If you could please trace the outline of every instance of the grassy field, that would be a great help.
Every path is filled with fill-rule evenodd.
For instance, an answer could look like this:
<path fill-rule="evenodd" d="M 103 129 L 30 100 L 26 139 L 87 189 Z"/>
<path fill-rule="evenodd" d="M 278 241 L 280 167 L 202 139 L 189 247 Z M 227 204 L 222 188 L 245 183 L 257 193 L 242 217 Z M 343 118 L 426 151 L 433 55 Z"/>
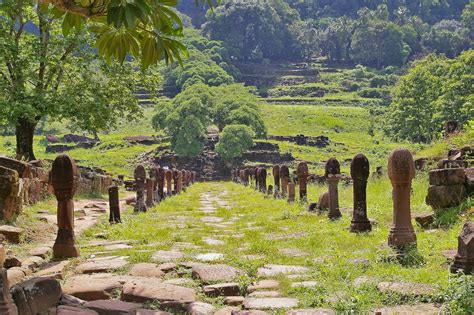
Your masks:
<path fill-rule="evenodd" d="M 465 210 L 474 204 L 471 198 L 462 207 L 450 210 L 451 215 L 438 217 L 443 224 L 440 229 L 426 231 L 416 226 L 418 249 L 403 263 L 396 260 L 393 251 L 386 246 L 392 215 L 391 187 L 387 178 L 368 182 L 368 216 L 377 221 L 372 232 L 358 235 L 349 232 L 350 217 L 349 211 L 352 206 L 352 187 L 341 187 L 340 200 L 343 216 L 342 220 L 332 222 L 328 220 L 325 213 L 315 214 L 307 212 L 302 204 L 288 204 L 283 200 L 275 200 L 253 190 L 233 183 L 199 183 L 190 188 L 185 194 L 166 200 L 146 213 L 135 215 L 128 209 L 121 225 L 110 226 L 104 218 L 103 223 L 91 230 L 80 240 L 82 244 L 92 240 L 96 233 L 105 233 L 108 240 L 131 240 L 134 249 L 120 250 L 112 254 L 129 256 L 130 263 L 149 262 L 155 250 L 169 250 L 179 243 L 189 243 L 191 247 L 181 250 L 187 255 L 181 261 L 188 261 L 198 253 L 217 252 L 225 255 L 222 262 L 245 270 L 245 275 L 240 278 L 241 287 L 245 287 L 258 279 L 256 270 L 267 263 L 299 265 L 310 268 L 302 279 L 317 281 L 319 285 L 309 288 L 291 288 L 291 279 L 285 276 L 276 277 L 281 282 L 280 291 L 283 295 L 298 298 L 302 307 L 328 307 L 341 312 L 362 312 L 382 306 L 445 300 L 450 276 L 446 259 L 441 251 L 456 248 L 457 239 L 463 220 L 474 218 L 474 214 L 466 214 Z M 435 285 L 436 295 L 429 297 L 407 297 L 379 292 L 375 285 L 381 281 L 408 281 Z M 225 206 L 217 206 L 217 211 L 214 215 L 232 223 L 224 227 L 216 227 L 199 221 L 205 215 L 201 210 L 200 198 L 218 197 Z M 424 202 L 427 189 L 426 175 L 420 173 L 413 182 L 412 214 L 430 211 Z M 316 201 L 319 194 L 327 189 L 323 186 L 309 185 L 309 201 Z M 299 237 L 284 239 L 271 239 L 268 235 L 284 235 L 290 233 L 300 233 Z M 204 242 L 205 237 L 224 241 L 224 245 L 212 246 Z M 222 299 L 205 298 L 201 291 L 201 299 L 222 307 Z M 354 280 L 362 276 L 368 277 L 368 283 L 359 287 L 354 284 Z M 281 249 L 298 249 L 304 256 L 285 254 Z M 85 249 L 83 256 L 103 251 L 103 247 Z M 361 265 L 351 263 L 350 259 L 366 259 L 368 263 Z M 257 255 L 258 259 L 247 259 L 244 255 Z M 193 281 L 191 286 L 199 290 L 199 283 Z M 128 268 L 116 272 L 126 273 Z M 242 238 L 232 238 L 237 234 Z"/>

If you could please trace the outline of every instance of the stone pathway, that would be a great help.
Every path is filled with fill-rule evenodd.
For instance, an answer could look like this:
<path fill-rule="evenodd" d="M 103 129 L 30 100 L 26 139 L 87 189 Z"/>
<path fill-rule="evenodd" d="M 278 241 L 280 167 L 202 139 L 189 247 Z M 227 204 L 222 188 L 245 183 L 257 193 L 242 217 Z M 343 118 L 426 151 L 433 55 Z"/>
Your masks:
<path fill-rule="evenodd" d="M 265 255 L 246 254 L 245 250 L 251 245 L 239 240 L 254 231 L 259 231 L 263 228 L 252 220 L 252 215 L 242 214 L 230 203 L 227 191 L 213 191 L 200 194 L 200 205 L 197 211 L 178 211 L 164 220 L 164 224 L 170 224 L 177 229 L 176 235 L 187 235 L 181 229 L 193 230 L 200 237 L 189 238 L 183 237 L 164 248 L 162 244 L 147 244 L 151 248 L 159 246 L 150 253 L 151 261 L 144 263 L 131 263 L 131 257 L 118 253 L 122 250 L 133 254 L 138 251 L 128 251 L 138 245 L 126 240 L 97 240 L 84 245 L 90 248 L 100 247 L 102 251 L 93 254 L 72 267 L 69 262 L 50 263 L 40 268 L 36 275 L 51 275 L 63 280 L 66 268 L 72 269 L 72 275 L 67 277 L 62 285 L 65 293 L 75 298 L 75 302 L 61 306 L 57 314 L 100 314 L 169 314 L 174 313 L 197 314 L 272 314 L 276 312 L 289 315 L 322 314 L 335 314 L 335 310 L 322 308 L 303 308 L 304 304 L 291 293 L 301 290 L 321 289 L 321 283 L 314 280 L 312 265 L 324 264 L 326 258 L 311 258 L 310 253 L 290 245 L 278 249 L 278 255 L 292 257 L 308 261 L 307 265 L 271 263 Z M 430 295 L 433 291 L 430 286 L 410 283 L 382 282 L 368 278 L 359 280 L 358 285 L 363 286 L 369 283 L 387 294 L 405 292 L 411 296 Z M 299 232 L 283 227 L 270 231 L 260 232 L 265 242 L 291 242 L 306 237 L 309 232 Z M 100 209 L 105 204 L 86 202 L 76 209 L 85 216 L 77 218 L 78 225 L 90 226 L 97 222 L 97 218 L 105 213 Z M 406 312 L 424 310 L 429 314 L 436 307 L 430 304 L 380 309 L 381 314 L 391 314 L 400 310 Z M 232 255 L 237 255 L 256 267 L 252 277 L 243 266 L 232 265 Z M 38 258 L 28 261 L 33 265 L 41 265 L 39 260 L 48 255 L 48 247 L 35 249 L 30 255 Z M 370 262 L 362 259 L 352 259 L 346 263 L 370 268 Z M 230 241 L 239 244 L 232 253 L 224 249 Z M 341 299 L 335 293 L 325 299 L 337 302 Z M 160 311 L 144 310 L 151 305 L 159 305 Z"/>

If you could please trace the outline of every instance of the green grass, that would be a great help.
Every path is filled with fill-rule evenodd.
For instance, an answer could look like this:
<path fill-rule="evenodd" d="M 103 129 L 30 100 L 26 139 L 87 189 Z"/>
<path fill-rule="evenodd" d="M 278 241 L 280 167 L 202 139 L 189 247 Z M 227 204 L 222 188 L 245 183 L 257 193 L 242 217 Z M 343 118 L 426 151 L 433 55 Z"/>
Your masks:
<path fill-rule="evenodd" d="M 150 261 L 152 253 L 156 250 L 169 250 L 177 242 L 187 242 L 200 247 L 200 249 L 185 249 L 186 260 L 198 253 L 217 252 L 225 254 L 224 263 L 243 269 L 247 275 L 240 279 L 243 286 L 257 279 L 256 269 L 268 263 L 301 265 L 311 268 L 305 279 L 319 282 L 317 288 L 290 288 L 290 280 L 284 276 L 276 277 L 281 283 L 280 291 L 286 295 L 299 298 L 301 307 L 328 307 L 343 312 L 351 311 L 364 312 L 379 306 L 413 303 L 430 299 L 412 298 L 382 294 L 376 289 L 375 284 L 368 284 L 356 289 L 353 281 L 360 276 L 367 276 L 378 281 L 410 281 L 431 284 L 437 288 L 437 293 L 442 294 L 448 285 L 449 270 L 441 251 L 456 248 L 458 236 L 463 220 L 455 220 L 450 227 L 429 232 L 415 226 L 418 240 L 418 264 L 409 266 L 403 265 L 390 258 L 394 254 L 386 245 L 392 218 L 391 185 L 386 178 L 368 182 L 368 216 L 378 222 L 371 232 L 358 235 L 348 232 L 350 220 L 347 210 L 352 207 L 352 187 L 340 187 L 340 202 L 343 215 L 342 221 L 330 222 L 324 214 L 313 214 L 305 211 L 305 206 L 267 197 L 251 189 L 232 183 L 200 183 L 193 186 L 184 194 L 168 199 L 145 214 L 133 215 L 130 208 L 123 217 L 123 224 L 110 226 L 106 221 L 86 233 L 81 243 L 91 239 L 95 233 L 104 232 L 109 240 L 131 240 L 135 245 L 132 250 L 121 250 L 115 254 L 128 255 L 133 263 Z M 210 194 L 228 202 L 230 209 L 218 208 L 216 215 L 226 221 L 234 220 L 234 224 L 224 228 L 206 225 L 198 219 L 208 215 L 199 210 L 201 195 Z M 412 215 L 429 211 L 424 202 L 427 190 L 427 176 L 420 173 L 413 182 Z M 302 238 L 273 240 L 267 238 L 268 234 L 285 234 L 297 232 L 306 233 Z M 307 257 L 292 257 L 280 253 L 281 248 L 296 248 L 307 253 Z M 321 192 L 325 191 L 327 187 L 309 185 L 309 200 L 315 202 Z M 353 258 L 364 258 L 370 260 L 370 266 L 361 268 L 347 262 Z M 209 246 L 202 241 L 206 236 L 226 241 L 224 246 Z M 264 259 L 254 260 L 244 259 L 242 255 L 262 255 Z M 89 248 L 82 252 L 84 257 L 101 248 Z M 470 199 L 463 207 L 464 219 L 468 219 L 464 209 L 474 205 Z M 340 301 L 332 302 L 327 299 L 335 294 L 341 296 Z M 233 238 L 227 236 L 242 233 L 243 238 Z M 220 304 L 219 300 L 208 299 L 211 303 Z M 317 263 L 314 259 L 320 259 L 323 263 Z"/>

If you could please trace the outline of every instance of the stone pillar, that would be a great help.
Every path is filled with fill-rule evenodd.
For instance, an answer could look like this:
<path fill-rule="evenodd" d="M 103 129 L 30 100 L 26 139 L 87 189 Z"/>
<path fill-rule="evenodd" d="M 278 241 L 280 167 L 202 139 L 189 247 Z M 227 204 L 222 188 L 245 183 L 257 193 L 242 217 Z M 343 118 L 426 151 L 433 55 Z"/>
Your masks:
<path fill-rule="evenodd" d="M 164 192 L 164 188 L 165 182 L 164 184 L 165 178 L 165 171 L 163 168 L 159 168 L 157 171 L 157 189 L 158 201 L 160 201 L 164 199 L 165 197 Z"/>
<path fill-rule="evenodd" d="M 146 204 L 147 208 L 150 208 L 154 206 L 154 180 L 151 178 L 146 178 Z"/>
<path fill-rule="evenodd" d="M 474 222 L 466 222 L 463 227 L 461 233 L 458 238 L 458 249 L 457 254 L 455 257 L 453 265 L 451 267 L 451 272 L 455 273 L 461 271 L 465 274 L 474 274 Z"/>
<path fill-rule="evenodd" d="M 187 174 L 186 170 L 181 170 L 182 185 L 181 190 L 185 190 L 185 189 L 187 186 Z"/>
<path fill-rule="evenodd" d="M 119 187 L 114 185 L 115 186 L 110 186 L 108 190 L 109 198 L 109 210 L 110 208 L 109 222 L 112 224 L 117 223 L 121 223 L 120 211 L 119 192 Z"/>
<path fill-rule="evenodd" d="M 362 232 L 371 231 L 371 224 L 367 216 L 367 195 L 366 197 L 367 181 L 370 173 L 369 160 L 362 154 L 358 154 L 352 159 L 350 171 L 353 182 L 353 201 L 354 203 L 353 216 L 350 227 L 350 232 Z"/>
<path fill-rule="evenodd" d="M 339 209 L 338 192 L 338 183 L 341 177 L 340 172 L 340 164 L 336 158 L 330 158 L 326 164 L 325 171 L 325 175 L 327 179 L 328 184 L 329 198 L 329 210 L 328 217 L 333 220 L 338 219 L 343 216 L 342 215 Z"/>
<path fill-rule="evenodd" d="M 178 194 L 182 192 L 183 184 L 183 172 L 181 171 L 177 171 L 176 185 L 176 189 L 177 193 Z"/>
<path fill-rule="evenodd" d="M 145 203 L 145 189 L 146 173 L 145 169 L 143 165 L 138 165 L 135 170 L 134 175 L 135 182 L 136 186 L 136 195 L 137 193 L 135 208 L 134 207 L 134 212 L 145 212 L 147 211 L 147 207 Z"/>
<path fill-rule="evenodd" d="M 174 190 L 174 194 L 177 194 L 178 192 L 178 177 L 180 173 L 181 172 L 175 169 L 173 169 L 173 176 Z"/>
<path fill-rule="evenodd" d="M 166 185 L 166 194 L 171 197 L 173 189 L 172 187 L 173 173 L 172 171 L 168 169 L 165 173 Z"/>
<path fill-rule="evenodd" d="M 288 201 L 289 203 L 293 203 L 295 200 L 295 184 L 290 182 L 287 186 L 288 188 Z"/>
<path fill-rule="evenodd" d="M 250 168 L 249 171 L 249 178 L 250 176 L 249 181 L 251 187 L 255 186 L 254 185 L 256 173 L 255 175 L 255 171 L 256 172 L 255 168 Z"/>
<path fill-rule="evenodd" d="M 56 259 L 70 258 L 79 256 L 79 248 L 75 245 L 74 224 L 74 202 L 73 198 L 77 188 L 78 176 L 77 169 L 74 160 L 67 155 L 60 155 L 54 160 L 51 173 L 52 185 L 54 189 L 54 193 L 58 203 L 57 208 L 57 218 L 58 232 L 56 240 L 53 247 L 53 257 Z"/>
<path fill-rule="evenodd" d="M 260 176 L 261 168 L 257 167 L 255 169 L 255 188 L 258 192 L 260 185 Z"/>
<path fill-rule="evenodd" d="M 248 186 L 249 184 L 249 176 L 250 178 L 249 169 L 247 168 L 245 169 L 244 170 L 244 182 L 245 186 Z"/>
<path fill-rule="evenodd" d="M 260 176 L 259 187 L 261 192 L 266 193 L 267 189 L 267 183 L 266 185 L 267 179 L 266 181 L 267 175 L 267 170 L 264 168 L 260 168 Z"/>
<path fill-rule="evenodd" d="M 158 172 L 160 168 L 159 166 L 157 167 L 155 166 L 150 169 L 150 177 L 153 181 L 153 201 L 155 202 L 159 202 L 158 189 Z"/>
<path fill-rule="evenodd" d="M 393 223 L 389 234 L 388 241 L 388 245 L 401 249 L 407 246 L 416 245 L 416 236 L 411 221 L 410 205 L 411 183 L 415 175 L 415 171 L 413 158 L 410 152 L 406 149 L 396 149 L 391 154 L 388 161 L 388 173 L 393 189 L 392 197 L 393 199 Z"/>
<path fill-rule="evenodd" d="M 274 178 L 274 196 L 277 197 L 280 195 L 280 165 L 274 165 L 272 169 L 272 173 Z"/>
<path fill-rule="evenodd" d="M 285 197 L 287 195 L 289 179 L 289 169 L 286 165 L 282 165 L 280 168 L 280 173 L 279 171 L 281 182 L 281 191 L 282 197 Z"/>
<path fill-rule="evenodd" d="M 298 164 L 297 171 L 299 190 L 300 200 L 302 201 L 306 201 L 307 199 L 307 180 L 309 173 L 308 167 L 306 162 L 301 162 Z"/>
<path fill-rule="evenodd" d="M 12 297 L 10 292 L 10 288 L 8 279 L 7 275 L 7 271 L 5 268 L 1 268 L 0 273 L 1 278 L 0 287 L 0 314 L 3 315 L 18 315 L 18 310 L 16 306 L 13 302 Z M 3 263 L 2 261 L 2 265 L 3 267 Z"/>

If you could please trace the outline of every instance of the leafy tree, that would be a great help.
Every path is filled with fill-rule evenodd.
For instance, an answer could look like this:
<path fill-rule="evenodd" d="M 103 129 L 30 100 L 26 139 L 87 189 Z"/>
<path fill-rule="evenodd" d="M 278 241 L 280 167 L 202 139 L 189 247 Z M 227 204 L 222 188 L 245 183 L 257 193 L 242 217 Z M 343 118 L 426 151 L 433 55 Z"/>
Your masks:
<path fill-rule="evenodd" d="M 458 55 L 463 49 L 468 48 L 468 45 L 466 41 L 468 31 L 463 27 L 461 23 L 455 20 L 443 20 L 434 25 L 429 33 L 425 37 L 425 45 L 433 51 L 439 53 L 443 53 L 452 58 Z"/>
<path fill-rule="evenodd" d="M 237 157 L 243 156 L 241 155 L 253 146 L 253 140 L 252 140 L 255 135 L 252 129 L 244 125 L 227 125 L 224 129 L 220 135 L 219 140 L 216 146 L 216 152 L 221 156 L 224 161 L 229 161 Z"/>
<path fill-rule="evenodd" d="M 251 128 L 255 133 L 257 137 L 262 138 L 266 138 L 267 134 L 266 128 L 263 119 L 259 114 L 257 110 L 245 105 L 231 111 L 227 120 L 227 125 L 234 125 L 238 124 L 245 125 Z"/>
<path fill-rule="evenodd" d="M 463 25 L 469 32 L 470 40 L 474 42 L 474 0 L 470 0 L 469 4 L 467 4 L 462 13 L 462 21 Z"/>
<path fill-rule="evenodd" d="M 183 91 L 174 98 L 172 102 L 167 101 L 161 102 L 157 105 L 157 111 L 152 119 L 153 127 L 157 130 L 164 130 L 171 138 L 171 143 L 173 148 L 178 147 L 178 141 L 181 133 L 184 127 L 183 123 L 189 116 L 193 116 L 193 119 L 198 121 L 205 128 L 213 124 L 218 126 L 219 130 L 223 130 L 228 124 L 246 124 L 260 137 L 266 137 L 266 128 L 262 119 L 258 99 L 254 94 L 250 93 L 248 88 L 240 84 L 223 85 L 216 87 L 210 87 L 204 84 L 196 84 Z M 186 139 L 197 141 L 193 148 L 201 148 L 199 138 L 193 138 L 186 134 Z"/>
<path fill-rule="evenodd" d="M 227 1 L 216 9 L 214 14 L 208 13 L 207 18 L 208 22 L 203 25 L 204 32 L 212 39 L 222 41 L 228 50 L 239 60 L 245 60 L 260 61 L 264 58 L 291 60 L 300 58 L 300 52 L 299 45 L 292 31 L 291 25 L 300 20 L 298 12 L 282 0 L 262 0 L 260 1 Z"/>
<path fill-rule="evenodd" d="M 400 79 L 393 92 L 393 100 L 386 117 L 385 132 L 395 138 L 401 140 L 408 140 L 416 142 L 429 142 L 435 138 L 443 128 L 445 121 L 456 120 L 463 126 L 472 115 L 474 109 L 472 91 L 474 80 L 472 73 L 474 62 L 474 51 L 470 50 L 463 53 L 456 59 L 449 59 L 443 56 L 430 55 L 426 58 L 414 64 L 407 74 Z"/>
<path fill-rule="evenodd" d="M 182 56 L 187 56 L 187 49 L 178 38 L 183 36 L 183 22 L 173 9 L 177 4 L 176 0 L 138 0 L 130 1 L 108 0 L 83 0 L 79 1 L 65 0 L 39 0 L 39 6 L 41 10 L 54 10 L 55 16 L 61 18 L 63 33 L 67 34 L 73 29 L 81 29 L 87 27 L 89 31 L 95 33 L 97 40 L 95 44 L 100 54 L 108 59 L 115 59 L 120 62 L 124 62 L 128 54 L 142 61 L 142 67 L 145 68 L 163 59 L 167 62 L 182 61 Z M 213 0 L 196 0 L 194 4 L 206 3 L 212 8 Z M 14 3 L 14 0 L 5 0 L 2 4 Z M 23 4 L 23 0 L 17 3 Z M 214 3 L 219 4 L 218 0 Z"/>
<path fill-rule="evenodd" d="M 322 32 L 320 40 L 320 46 L 323 54 L 328 56 L 329 60 L 340 62 L 346 60 L 350 60 L 349 52 L 351 45 L 351 39 L 352 35 L 355 30 L 355 25 L 354 21 L 349 18 L 345 17 L 339 17 L 341 18 L 334 19 L 330 22 L 326 29 Z"/>
<path fill-rule="evenodd" d="M 185 118 L 181 125 L 178 133 L 176 137 L 174 148 L 175 152 L 180 156 L 193 157 L 199 155 L 203 150 L 206 143 L 207 138 L 206 133 L 206 129 L 198 118 L 193 115 L 189 115 L 189 116 Z"/>
<path fill-rule="evenodd" d="M 369 66 L 382 67 L 392 65 L 400 66 L 404 63 L 409 53 L 409 48 L 403 40 L 403 34 L 400 28 L 394 23 L 382 20 L 370 20 L 366 27 L 359 27 L 354 33 L 352 40 L 352 50 L 351 54 L 354 62 Z"/>
<path fill-rule="evenodd" d="M 157 84 L 159 76 L 150 77 L 135 71 L 134 65 L 128 63 L 123 66 L 109 65 L 98 59 L 96 53 L 91 49 L 92 39 L 85 31 L 71 31 L 61 35 L 61 24 L 64 18 L 54 10 L 25 1 L 3 1 L 0 5 L 0 76 L 0 115 L 2 122 L 14 126 L 16 130 L 16 149 L 18 158 L 34 159 L 33 144 L 33 136 L 39 122 L 46 117 L 50 119 L 67 119 L 74 126 L 93 133 L 113 127 L 121 117 L 133 118 L 141 112 L 133 92 L 138 89 L 139 84 L 145 87 Z"/>

